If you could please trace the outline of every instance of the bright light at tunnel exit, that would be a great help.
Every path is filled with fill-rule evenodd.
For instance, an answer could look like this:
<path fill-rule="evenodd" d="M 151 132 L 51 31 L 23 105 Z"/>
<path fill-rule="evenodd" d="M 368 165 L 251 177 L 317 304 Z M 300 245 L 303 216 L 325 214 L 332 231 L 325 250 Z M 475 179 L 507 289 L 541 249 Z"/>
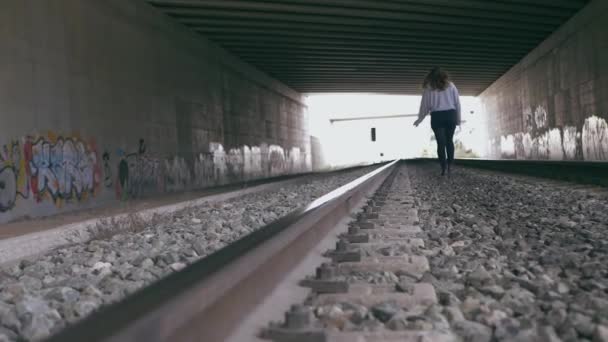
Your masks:
<path fill-rule="evenodd" d="M 335 93 L 331 94 L 308 94 L 307 99 L 310 133 L 313 138 L 313 153 L 320 157 L 314 163 L 316 168 L 331 168 L 368 163 L 400 158 L 436 157 L 436 146 L 430 124 L 430 116 L 426 117 L 423 123 L 417 128 L 412 125 L 416 117 L 377 118 L 384 116 L 409 115 L 418 114 L 421 96 L 370 94 L 348 94 Z M 457 157 L 484 157 L 486 153 L 487 137 L 485 116 L 482 112 L 478 97 L 462 96 L 461 99 L 463 123 L 455 134 L 456 152 Z M 375 129 L 375 141 L 372 141 L 371 129 Z M 348 119 L 331 122 L 332 119 Z M 359 117 L 360 120 L 347 120 Z"/>

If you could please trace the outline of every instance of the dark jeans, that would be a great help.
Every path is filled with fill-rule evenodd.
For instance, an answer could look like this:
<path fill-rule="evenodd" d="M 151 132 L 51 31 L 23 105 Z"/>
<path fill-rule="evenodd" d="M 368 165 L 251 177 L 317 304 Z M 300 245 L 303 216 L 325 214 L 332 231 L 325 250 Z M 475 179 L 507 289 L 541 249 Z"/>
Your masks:
<path fill-rule="evenodd" d="M 447 153 L 447 165 L 451 165 L 454 159 L 454 145 L 453 138 L 457 122 L 457 114 L 456 110 L 448 110 L 444 111 L 431 112 L 431 126 L 435 135 L 437 143 L 437 154 L 443 171 L 446 167 L 446 151 Z"/>

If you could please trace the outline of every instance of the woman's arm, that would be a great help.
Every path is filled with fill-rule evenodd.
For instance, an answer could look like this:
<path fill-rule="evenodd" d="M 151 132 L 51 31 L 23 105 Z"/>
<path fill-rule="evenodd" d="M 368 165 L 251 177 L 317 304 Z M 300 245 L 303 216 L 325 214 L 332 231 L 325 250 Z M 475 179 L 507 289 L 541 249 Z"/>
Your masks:
<path fill-rule="evenodd" d="M 428 113 L 429 111 L 429 103 L 428 105 L 429 99 L 429 94 L 428 89 L 425 89 L 422 96 L 420 107 L 419 111 L 418 118 L 414 123 L 415 126 L 418 126 L 424 119 Z"/>

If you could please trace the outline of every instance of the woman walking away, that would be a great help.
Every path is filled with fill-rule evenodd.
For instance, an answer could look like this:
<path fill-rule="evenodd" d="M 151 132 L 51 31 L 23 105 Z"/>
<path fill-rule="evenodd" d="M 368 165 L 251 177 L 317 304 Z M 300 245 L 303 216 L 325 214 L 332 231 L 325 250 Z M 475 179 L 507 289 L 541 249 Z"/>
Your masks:
<path fill-rule="evenodd" d="M 438 158 L 441 166 L 441 176 L 445 175 L 446 170 L 450 174 L 454 158 L 454 145 L 453 138 L 456 126 L 460 125 L 461 109 L 458 91 L 456 87 L 450 80 L 448 73 L 437 66 L 429 72 L 424 80 L 423 85 L 424 90 L 423 94 L 418 118 L 414 124 L 417 127 L 424 119 L 429 112 L 431 113 L 431 127 L 436 137 Z"/>

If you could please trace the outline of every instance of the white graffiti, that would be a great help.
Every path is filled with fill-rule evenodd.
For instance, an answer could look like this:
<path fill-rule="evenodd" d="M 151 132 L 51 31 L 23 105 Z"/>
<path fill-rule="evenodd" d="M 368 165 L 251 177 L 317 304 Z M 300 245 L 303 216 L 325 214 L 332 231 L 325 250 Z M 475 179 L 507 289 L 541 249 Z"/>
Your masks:
<path fill-rule="evenodd" d="M 214 177 L 216 184 L 221 185 L 226 183 L 227 175 L 226 154 L 222 145 L 218 143 L 213 143 L 213 141 L 210 145 L 210 150 L 213 156 L 214 173 Z"/>
<path fill-rule="evenodd" d="M 576 153 L 577 140 L 581 137 L 580 132 L 577 132 L 577 128 L 572 126 L 567 126 L 563 128 L 563 146 L 565 158 L 570 160 L 575 159 Z"/>
<path fill-rule="evenodd" d="M 122 189 L 124 189 L 125 193 L 134 198 L 138 198 L 143 194 L 145 189 L 150 187 L 155 188 L 159 191 L 164 191 L 163 187 L 164 183 L 162 165 L 159 159 L 133 153 L 128 155 L 120 162 L 119 169 L 119 183 Z"/>
<path fill-rule="evenodd" d="M 608 160 L 608 122 L 604 119 L 597 116 L 591 116 L 586 119 L 582 128 L 578 128 L 574 126 L 566 126 L 562 128 L 555 128 L 539 133 L 534 137 L 529 133 L 518 133 L 495 138 L 490 140 L 490 148 L 492 157 L 526 159 L 533 159 L 572 160 L 580 159 L 592 161 L 603 161 Z"/>
<path fill-rule="evenodd" d="M 534 129 L 534 117 L 533 112 L 531 107 L 526 107 L 523 112 L 524 130 L 527 132 L 532 132 Z"/>
<path fill-rule="evenodd" d="M 173 191 L 184 190 L 190 185 L 192 177 L 190 171 L 186 162 L 183 158 L 176 157 L 171 160 L 166 160 L 165 162 L 166 182 L 165 186 L 167 191 Z"/>
<path fill-rule="evenodd" d="M 194 187 L 203 187 L 208 186 L 213 184 L 214 178 L 214 172 L 213 155 L 200 153 L 197 157 L 194 162 Z"/>
<path fill-rule="evenodd" d="M 509 136 L 505 136 L 501 137 L 500 143 L 500 147 L 501 155 L 507 158 L 511 158 L 515 157 L 515 148 L 514 137 L 511 135 L 507 135 Z"/>
<path fill-rule="evenodd" d="M 285 171 L 285 156 L 284 151 L 282 147 L 277 145 L 269 145 L 267 154 L 268 156 L 268 162 L 269 172 L 270 176 L 275 176 L 283 174 Z"/>
<path fill-rule="evenodd" d="M 564 156 L 562 145 L 562 138 L 561 133 L 559 129 L 555 128 L 545 133 L 547 137 L 548 145 L 548 158 L 552 160 L 562 160 Z"/>
<path fill-rule="evenodd" d="M 231 148 L 228 153 L 227 158 L 227 165 L 228 175 L 231 180 L 240 180 L 244 179 L 244 156 L 242 150 L 237 148 Z"/>
<path fill-rule="evenodd" d="M 584 127 L 583 125 L 582 140 L 583 152 L 585 160 L 608 160 L 608 124 L 605 119 L 595 116 L 591 116 L 585 120 Z"/>
<path fill-rule="evenodd" d="M 263 176 L 262 160 L 261 155 L 261 151 L 260 147 L 253 146 L 255 147 L 243 146 L 244 161 L 244 165 L 245 175 L 248 179 L 253 179 L 258 178 Z"/>
<path fill-rule="evenodd" d="M 529 158 L 531 152 L 534 144 L 532 137 L 530 133 L 526 133 L 522 135 L 522 140 L 523 150 L 521 153 L 521 159 L 524 159 Z"/>
<path fill-rule="evenodd" d="M 542 106 L 538 106 L 535 111 L 534 114 L 534 119 L 536 126 L 537 129 L 541 129 L 546 127 L 548 123 L 547 120 L 547 110 Z"/>
<path fill-rule="evenodd" d="M 547 134 L 542 134 L 534 139 L 533 138 L 532 150 L 529 155 L 534 159 L 549 159 L 549 142 Z"/>

